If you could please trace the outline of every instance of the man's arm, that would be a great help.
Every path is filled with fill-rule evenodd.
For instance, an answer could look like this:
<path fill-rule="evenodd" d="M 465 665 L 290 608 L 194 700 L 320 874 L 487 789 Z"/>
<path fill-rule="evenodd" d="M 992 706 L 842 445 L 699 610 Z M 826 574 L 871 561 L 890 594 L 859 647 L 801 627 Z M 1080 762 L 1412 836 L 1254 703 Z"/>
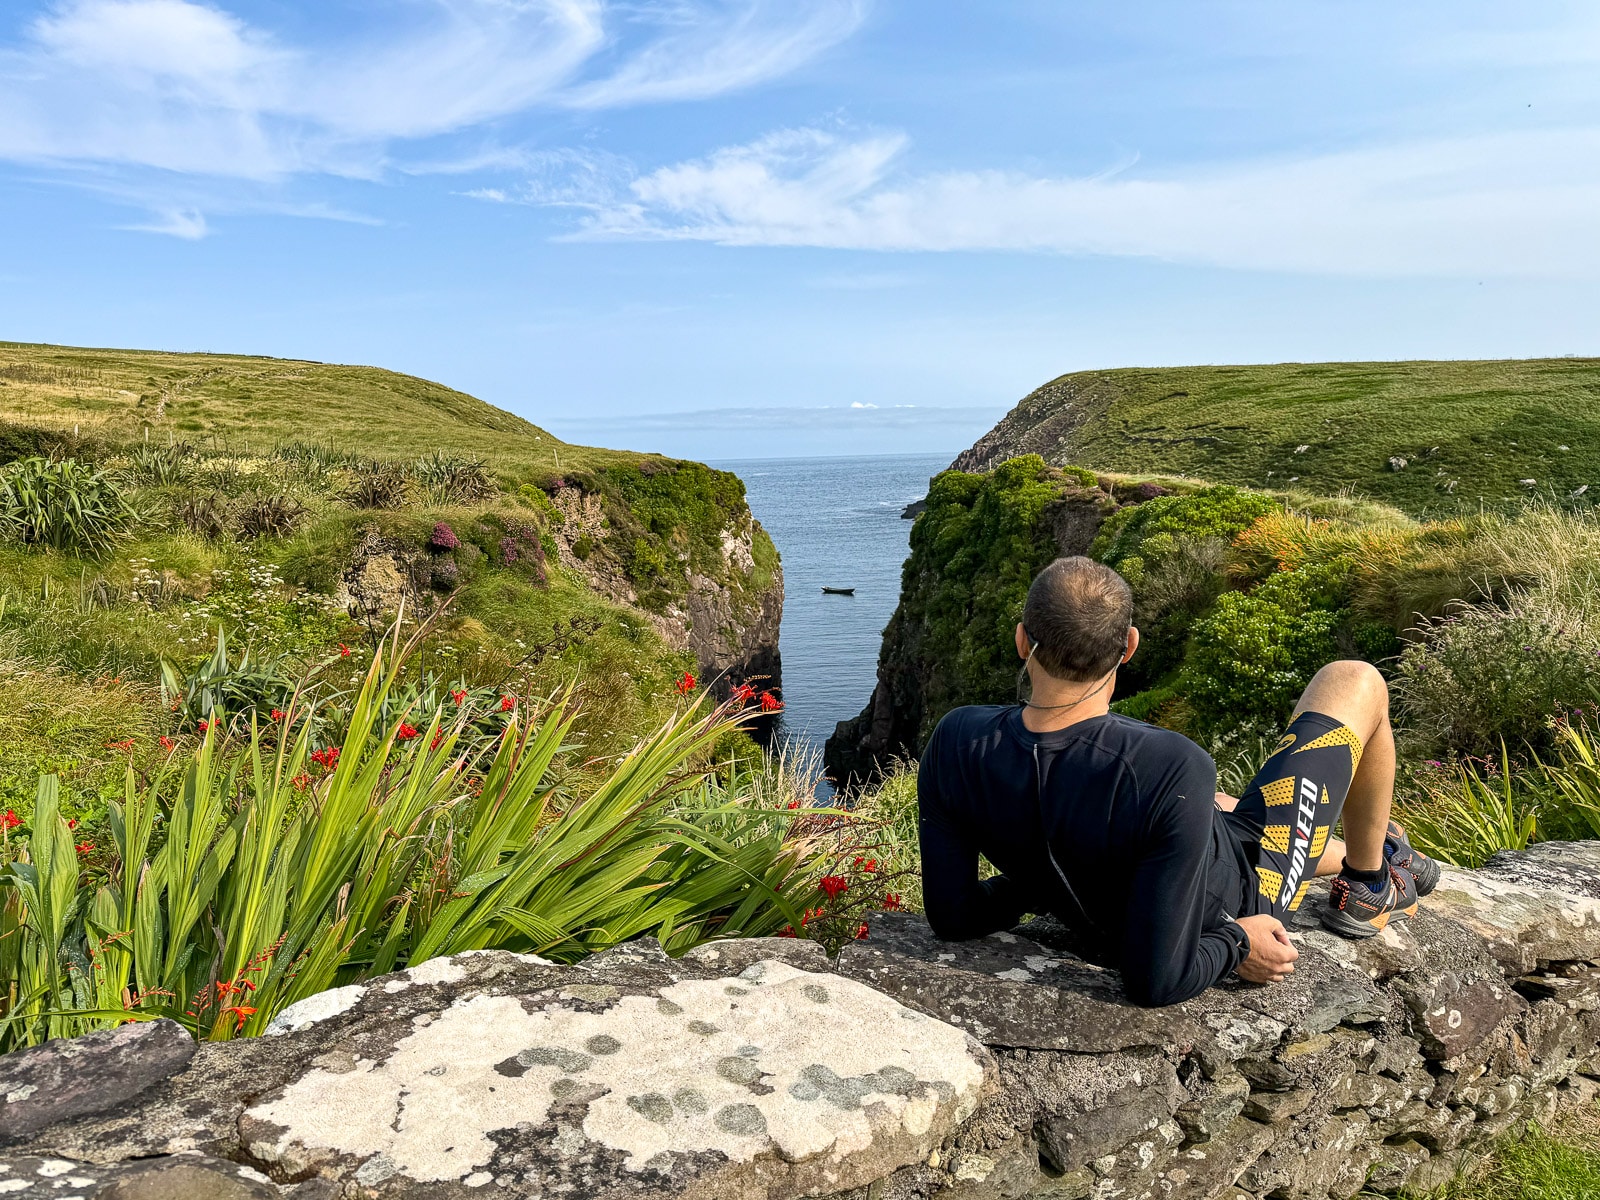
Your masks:
<path fill-rule="evenodd" d="M 1215 783 L 1215 767 L 1199 756 L 1179 769 L 1166 788 L 1153 819 L 1149 842 L 1134 872 L 1122 957 L 1123 980 L 1131 1000 L 1145 1006 L 1164 1006 L 1192 998 L 1232 972 L 1244 958 L 1247 941 L 1236 924 L 1207 930 L 1203 926 L 1210 859 Z"/>
<path fill-rule="evenodd" d="M 921 759 L 918 777 L 919 834 L 925 915 L 935 935 L 944 940 L 967 940 L 1012 927 L 1020 921 L 1023 910 L 1018 887 L 1004 875 L 978 880 L 978 849 L 971 836 L 957 826 L 948 813 L 940 790 L 939 733 L 937 729 Z"/>

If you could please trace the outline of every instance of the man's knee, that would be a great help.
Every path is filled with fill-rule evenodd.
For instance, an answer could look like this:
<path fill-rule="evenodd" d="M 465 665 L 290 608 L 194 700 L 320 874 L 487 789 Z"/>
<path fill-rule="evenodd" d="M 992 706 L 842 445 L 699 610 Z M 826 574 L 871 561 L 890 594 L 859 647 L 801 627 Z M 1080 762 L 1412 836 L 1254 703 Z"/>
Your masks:
<path fill-rule="evenodd" d="M 1387 684 L 1381 673 L 1371 664 L 1360 660 L 1339 660 L 1321 667 L 1306 689 L 1307 707 L 1327 712 L 1333 708 L 1369 713 L 1380 722 L 1387 719 L 1389 707 L 1389 694 Z"/>

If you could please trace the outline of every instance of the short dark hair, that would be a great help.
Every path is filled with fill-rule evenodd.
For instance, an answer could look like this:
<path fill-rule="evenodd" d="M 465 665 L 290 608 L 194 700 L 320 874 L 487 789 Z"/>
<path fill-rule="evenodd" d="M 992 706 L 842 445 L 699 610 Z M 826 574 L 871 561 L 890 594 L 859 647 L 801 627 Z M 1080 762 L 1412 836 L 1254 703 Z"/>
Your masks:
<path fill-rule="evenodd" d="M 1038 573 L 1028 592 L 1022 624 L 1034 644 L 1033 659 L 1051 675 L 1067 681 L 1084 682 L 1101 678 L 1117 666 L 1125 652 L 1132 616 L 1133 600 L 1130 586 L 1116 571 L 1085 556 L 1059 557 Z"/>

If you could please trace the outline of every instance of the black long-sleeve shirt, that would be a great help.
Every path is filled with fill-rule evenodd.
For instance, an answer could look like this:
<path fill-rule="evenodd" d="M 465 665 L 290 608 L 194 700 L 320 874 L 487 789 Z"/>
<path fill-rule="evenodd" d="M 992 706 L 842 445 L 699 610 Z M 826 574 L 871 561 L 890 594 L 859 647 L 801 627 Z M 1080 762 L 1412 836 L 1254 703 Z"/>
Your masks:
<path fill-rule="evenodd" d="M 925 913 L 937 936 L 960 941 L 1011 927 L 1026 912 L 1052 913 L 1069 926 L 1101 964 L 1121 969 L 1127 993 L 1135 1003 L 1159 1007 L 1192 998 L 1236 969 L 1249 942 L 1231 918 L 1241 895 L 1238 857 L 1214 805 L 1216 770 L 1211 757 L 1182 735 L 1114 714 L 1087 719 L 1063 730 L 1038 734 L 1024 728 L 1021 707 L 975 706 L 957 709 L 943 717 L 921 757 L 918 785 Z M 977 878 L 980 852 L 1002 873 L 987 880 Z"/>

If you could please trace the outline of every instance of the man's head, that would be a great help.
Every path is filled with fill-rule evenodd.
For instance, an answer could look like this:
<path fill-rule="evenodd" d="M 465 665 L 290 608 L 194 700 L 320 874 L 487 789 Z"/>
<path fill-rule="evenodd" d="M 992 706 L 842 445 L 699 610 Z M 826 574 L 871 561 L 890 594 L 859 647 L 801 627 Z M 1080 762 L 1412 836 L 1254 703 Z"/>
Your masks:
<path fill-rule="evenodd" d="M 1058 558 L 1041 571 L 1030 587 L 1017 637 L 1019 653 L 1058 680 L 1077 682 L 1097 681 L 1130 656 L 1137 645 L 1137 631 L 1131 628 L 1132 594 L 1127 582 L 1111 568 L 1082 556 Z"/>

